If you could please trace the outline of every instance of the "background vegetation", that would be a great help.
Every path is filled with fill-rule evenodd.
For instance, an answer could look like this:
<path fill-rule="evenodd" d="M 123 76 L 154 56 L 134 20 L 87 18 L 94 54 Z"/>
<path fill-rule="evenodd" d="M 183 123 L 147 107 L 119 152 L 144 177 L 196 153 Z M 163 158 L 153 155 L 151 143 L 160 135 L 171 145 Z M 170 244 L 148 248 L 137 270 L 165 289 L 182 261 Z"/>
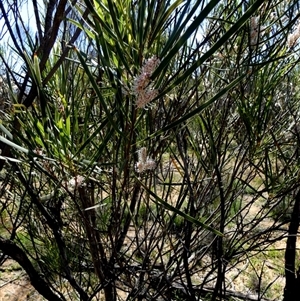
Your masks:
<path fill-rule="evenodd" d="M 33 1 L 5 0 L 0 3 L 2 27 L 1 70 L 1 134 L 0 263 L 11 257 L 23 267 L 35 289 L 47 300 L 211 300 L 240 299 L 261 300 L 272 299 L 297 300 L 298 268 L 296 243 L 299 224 L 300 197 L 299 190 L 299 145 L 300 141 L 298 71 L 300 29 L 298 1 L 193 1 L 137 0 L 69 1 L 63 0 Z M 277 278 L 272 279 L 264 272 L 271 258 L 285 258 L 285 262 L 275 267 Z M 244 273 L 250 265 L 253 272 L 247 279 L 249 291 L 239 289 L 236 283 L 245 281 Z M 276 279 L 284 275 L 286 281 L 285 290 L 278 293 Z M 284 242 L 283 250 L 276 247 L 278 242 Z M 32 14 L 31 23 L 26 19 Z"/>

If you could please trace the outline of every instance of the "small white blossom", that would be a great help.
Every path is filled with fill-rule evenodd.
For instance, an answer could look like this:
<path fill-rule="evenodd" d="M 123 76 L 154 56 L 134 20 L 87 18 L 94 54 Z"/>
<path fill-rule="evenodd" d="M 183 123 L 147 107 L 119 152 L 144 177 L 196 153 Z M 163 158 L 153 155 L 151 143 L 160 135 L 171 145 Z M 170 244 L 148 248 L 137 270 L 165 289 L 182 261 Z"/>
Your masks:
<path fill-rule="evenodd" d="M 145 171 L 145 164 L 141 162 L 137 162 L 136 165 L 136 171 L 139 173 L 141 173 Z"/>
<path fill-rule="evenodd" d="M 141 173 L 147 170 L 154 170 L 156 167 L 156 162 L 151 158 L 147 156 L 147 151 L 145 147 L 142 147 L 138 152 L 138 161 L 135 166 L 138 173 Z"/>
<path fill-rule="evenodd" d="M 146 162 L 147 156 L 147 152 L 146 147 L 142 147 L 139 151 L 138 149 L 138 158 L 139 162 L 144 163 Z"/>
<path fill-rule="evenodd" d="M 33 152 L 38 155 L 41 156 L 45 155 L 44 154 L 42 149 L 40 148 L 36 148 Z"/>
<path fill-rule="evenodd" d="M 156 162 L 151 158 L 147 158 L 146 163 L 145 161 L 144 169 L 147 170 L 154 170 L 156 167 Z"/>
<path fill-rule="evenodd" d="M 76 176 L 72 178 L 67 182 L 67 186 L 71 188 L 71 189 L 75 189 L 79 187 L 84 185 L 84 181 L 85 179 L 84 177 L 80 175 L 76 175 Z"/>

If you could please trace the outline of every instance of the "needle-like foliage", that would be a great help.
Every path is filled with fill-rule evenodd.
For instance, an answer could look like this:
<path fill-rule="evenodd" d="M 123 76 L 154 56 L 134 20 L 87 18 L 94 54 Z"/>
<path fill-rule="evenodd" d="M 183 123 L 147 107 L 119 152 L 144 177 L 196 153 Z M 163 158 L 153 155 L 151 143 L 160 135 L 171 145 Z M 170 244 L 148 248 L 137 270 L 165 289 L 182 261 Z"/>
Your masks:
<path fill-rule="evenodd" d="M 299 38 L 298 1 L 238 1 L 98 0 L 72 1 L 60 0 L 19 2 L 7 0 L 0 2 L 0 19 L 3 25 L 1 50 L 0 99 L 1 110 L 0 141 L 1 196 L 0 201 L 0 263 L 10 257 L 19 263 L 28 275 L 34 288 L 47 300 L 224 300 L 230 296 L 246 299 L 245 286 L 233 289 L 236 279 L 246 279 L 248 270 L 243 268 L 245 262 L 250 263 L 259 281 L 250 300 L 265 300 L 272 294 L 273 278 L 265 286 L 264 265 L 254 266 L 253 258 L 267 255 L 270 248 L 289 234 L 295 238 L 298 229 L 299 177 L 299 92 L 297 87 Z M 289 238 L 285 264 L 282 258 L 287 280 L 285 301 L 293 300 L 296 279 L 296 241 Z M 26 22 L 25 9 L 36 22 Z"/>

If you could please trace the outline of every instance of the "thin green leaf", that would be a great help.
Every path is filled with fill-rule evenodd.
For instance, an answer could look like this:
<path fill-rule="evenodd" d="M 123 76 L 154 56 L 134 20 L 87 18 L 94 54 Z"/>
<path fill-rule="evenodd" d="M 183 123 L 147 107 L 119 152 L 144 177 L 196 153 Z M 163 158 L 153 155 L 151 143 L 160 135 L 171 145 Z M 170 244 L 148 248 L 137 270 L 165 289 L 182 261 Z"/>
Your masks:
<path fill-rule="evenodd" d="M 220 48 L 223 44 L 227 42 L 232 35 L 241 28 L 244 24 L 250 17 L 252 15 L 257 11 L 260 6 L 264 1 L 260 0 L 257 0 L 245 13 L 217 42 L 202 56 L 189 68 L 179 77 L 165 90 L 161 93 L 164 95 L 170 91 L 176 86 L 182 82 L 183 80 L 187 78 L 199 67 Z M 173 56 L 177 53 L 180 47 L 185 43 L 187 38 L 192 34 L 196 27 L 196 20 L 201 21 L 200 14 L 198 17 L 187 30 L 187 32 L 183 36 L 185 37 L 180 39 L 170 52 L 164 59 L 152 75 L 153 79 L 160 74 L 160 73 L 165 67 L 169 62 Z"/>
<path fill-rule="evenodd" d="M 0 123 L 0 130 L 5 134 L 6 134 L 9 139 L 13 139 L 13 135 Z"/>
<path fill-rule="evenodd" d="M 154 137 L 158 136 L 171 129 L 177 126 L 191 118 L 202 111 L 210 105 L 217 100 L 235 86 L 245 77 L 248 75 L 244 74 L 236 79 L 231 83 L 224 88 L 209 100 L 203 104 L 198 107 L 194 110 L 175 121 L 166 126 L 165 127 L 149 136 L 146 140 L 152 139 Z"/>
<path fill-rule="evenodd" d="M 144 188 L 147 193 L 153 197 L 155 202 L 159 204 L 164 206 L 166 209 L 170 210 L 175 213 L 181 216 L 192 223 L 196 225 L 206 229 L 210 231 L 219 236 L 223 236 L 223 234 L 217 230 L 206 224 L 194 218 L 180 210 L 163 200 L 159 197 L 153 192 L 149 189 L 148 189 L 146 185 L 144 185 L 141 181 L 137 179 L 137 180 L 142 187 Z"/>
<path fill-rule="evenodd" d="M 29 150 L 24 148 L 25 147 L 22 147 L 7 139 L 1 136 L 0 137 L 0 141 L 20 151 L 24 153 L 29 154 L 30 151 Z"/>
<path fill-rule="evenodd" d="M 211 0 L 206 6 L 200 13 L 186 30 L 182 36 L 178 39 L 179 36 L 186 25 L 194 13 L 197 7 L 199 2 L 194 5 L 191 11 L 188 15 L 184 20 L 183 24 L 177 29 L 175 31 L 170 38 L 171 41 L 167 43 L 164 49 L 161 54 L 161 58 L 168 52 L 167 56 L 162 60 L 162 65 L 166 65 L 173 57 L 178 51 L 188 40 L 195 30 L 199 28 L 199 26 L 213 9 L 219 2 L 218 0 Z M 177 38 L 178 40 L 171 50 L 169 51 L 170 47 Z M 182 12 L 182 18 L 185 14 L 185 12 Z M 187 7 L 190 6 L 186 3 Z"/>
<path fill-rule="evenodd" d="M 84 69 L 87 74 L 96 93 L 107 116 L 107 117 L 111 124 L 114 128 L 121 136 L 123 135 L 117 127 L 116 122 L 114 121 L 112 116 L 107 107 L 107 104 L 104 98 L 103 97 L 98 85 L 96 82 L 96 81 L 90 70 L 90 68 L 86 65 L 85 61 L 82 56 L 79 50 L 77 48 L 76 50 L 77 54 Z"/>

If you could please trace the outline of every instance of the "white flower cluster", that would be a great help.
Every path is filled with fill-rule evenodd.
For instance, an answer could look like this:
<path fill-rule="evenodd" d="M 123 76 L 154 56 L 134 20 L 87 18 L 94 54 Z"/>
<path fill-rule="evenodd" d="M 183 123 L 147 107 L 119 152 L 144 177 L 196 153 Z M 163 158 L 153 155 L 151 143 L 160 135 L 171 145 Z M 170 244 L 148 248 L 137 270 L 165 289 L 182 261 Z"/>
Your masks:
<path fill-rule="evenodd" d="M 136 171 L 139 173 L 141 173 L 147 170 L 152 170 L 156 168 L 156 162 L 151 158 L 147 156 L 147 149 L 144 147 L 142 147 L 138 152 L 138 161 L 136 164 Z"/>
<path fill-rule="evenodd" d="M 85 185 L 84 182 L 85 178 L 84 177 L 80 175 L 76 175 L 76 176 L 70 179 L 66 184 L 66 186 L 72 190 L 74 190 L 79 187 Z"/>
<path fill-rule="evenodd" d="M 289 47 L 289 48 L 293 47 L 296 43 L 300 36 L 300 22 L 299 22 L 294 32 L 288 35 L 287 42 L 287 43 Z"/>
<path fill-rule="evenodd" d="M 138 108 L 143 108 L 149 103 L 156 97 L 158 96 L 158 91 L 153 86 L 151 82 L 150 78 L 152 74 L 157 67 L 159 65 L 160 61 L 157 57 L 154 56 L 152 57 L 146 61 L 141 70 L 140 74 L 136 77 L 135 77 L 132 89 L 134 95 L 137 97 L 136 104 Z"/>

